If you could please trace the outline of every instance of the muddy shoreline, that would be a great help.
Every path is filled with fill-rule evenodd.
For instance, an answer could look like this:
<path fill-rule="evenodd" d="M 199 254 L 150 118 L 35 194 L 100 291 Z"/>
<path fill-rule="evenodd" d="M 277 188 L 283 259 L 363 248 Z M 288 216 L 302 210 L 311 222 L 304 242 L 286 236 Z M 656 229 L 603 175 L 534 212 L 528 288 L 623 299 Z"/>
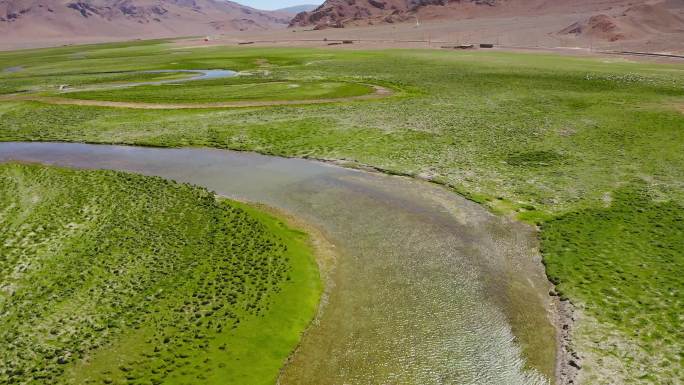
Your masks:
<path fill-rule="evenodd" d="M 581 369 L 581 360 L 578 354 L 574 350 L 572 342 L 572 335 L 576 319 L 576 315 L 572 303 L 566 299 L 561 299 L 554 291 L 550 294 L 554 297 L 554 306 L 556 310 L 556 320 L 558 346 L 556 376 L 556 385 L 578 385 L 578 376 Z"/>

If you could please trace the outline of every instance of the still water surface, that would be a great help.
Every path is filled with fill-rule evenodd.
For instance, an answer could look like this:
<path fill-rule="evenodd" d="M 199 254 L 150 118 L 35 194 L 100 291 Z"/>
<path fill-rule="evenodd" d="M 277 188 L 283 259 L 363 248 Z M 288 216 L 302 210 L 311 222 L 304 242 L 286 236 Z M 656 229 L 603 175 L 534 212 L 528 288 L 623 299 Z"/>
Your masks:
<path fill-rule="evenodd" d="M 533 230 L 527 226 L 491 214 L 481 207 L 435 185 L 409 179 L 350 170 L 317 162 L 211 149 L 165 149 L 61 143 L 0 143 L 0 161 L 19 160 L 85 168 L 101 168 L 131 171 L 196 184 L 232 198 L 260 202 L 288 211 L 319 228 L 336 247 L 337 265 L 331 276 L 329 297 L 320 316 L 303 338 L 300 348 L 282 374 L 280 383 L 297 385 L 430 384 L 541 384 L 547 382 L 541 375 L 524 369 L 525 363 L 516 341 L 529 337 L 513 334 L 512 319 L 534 320 L 522 328 L 539 328 L 540 335 L 552 332 L 547 312 L 548 286 L 535 251 L 536 244 Z"/>
<path fill-rule="evenodd" d="M 129 73 L 154 74 L 162 74 L 166 73 L 173 74 L 183 73 L 196 74 L 193 76 L 183 78 L 136 82 L 132 82 L 113 84 L 96 85 L 72 88 L 68 86 L 60 89 L 61 93 L 79 92 L 96 90 L 122 88 L 150 85 L 176 84 L 185 82 L 201 80 L 211 80 L 238 76 L 237 72 L 230 70 L 215 69 L 211 70 L 187 70 L 181 69 L 179 70 L 158 70 L 138 71 L 126 72 Z"/>

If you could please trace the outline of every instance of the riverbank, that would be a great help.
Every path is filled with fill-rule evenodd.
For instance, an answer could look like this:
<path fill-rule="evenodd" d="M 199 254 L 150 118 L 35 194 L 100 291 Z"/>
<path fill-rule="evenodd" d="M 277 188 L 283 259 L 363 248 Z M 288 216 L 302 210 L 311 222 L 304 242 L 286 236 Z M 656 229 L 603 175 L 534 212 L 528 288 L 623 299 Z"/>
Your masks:
<path fill-rule="evenodd" d="M 548 299 L 547 282 L 537 258 L 535 263 L 534 231 L 528 226 L 514 223 L 496 216 L 440 187 L 413 180 L 359 172 L 299 159 L 285 159 L 208 149 L 162 149 L 58 143 L 0 143 L 5 158 L 53 163 L 74 167 L 116 168 L 198 184 L 235 199 L 261 202 L 284 209 L 325 231 L 340 256 L 332 277 L 334 285 L 323 313 L 302 339 L 300 349 L 281 375 L 281 384 L 317 384 L 364 378 L 388 379 L 395 370 L 406 382 L 417 376 L 431 383 L 422 373 L 437 371 L 454 380 L 486 377 L 515 384 L 544 383 L 541 372 L 553 375 L 555 346 L 554 331 L 544 304 Z M 516 341 L 538 353 L 550 348 L 551 354 L 527 361 Z M 526 320 L 531 331 L 514 335 L 512 325 L 523 326 L 518 320 Z M 391 373 L 376 373 L 379 359 Z M 372 354 L 376 360 L 368 361 L 367 354 Z M 441 357 L 437 362 L 426 357 Z"/>
<path fill-rule="evenodd" d="M 262 216 L 259 212 L 267 212 L 287 224 L 289 228 L 302 229 L 309 235 L 325 290 L 322 295 L 316 316 L 312 324 L 319 322 L 327 303 L 327 299 L 334 284 L 331 277 L 335 264 L 335 248 L 317 228 L 288 213 L 274 207 L 245 201 L 241 207 L 253 207 L 258 210 L 250 213 L 258 218 Z M 577 356 L 570 348 L 570 334 L 574 320 L 572 314 L 571 306 L 566 299 L 558 300 L 554 291 L 549 289 L 542 288 L 541 293 L 548 292 L 553 295 L 554 301 L 544 301 L 548 311 L 555 310 L 549 317 L 555 320 L 555 326 L 558 344 L 555 348 L 557 352 L 555 368 L 546 368 L 550 370 L 555 370 L 557 384 L 570 384 L 576 378 L 577 372 L 576 367 Z M 514 333 L 522 345 L 523 351 L 527 358 L 532 360 L 531 368 L 546 360 L 544 356 L 549 354 L 548 350 L 550 346 L 539 335 L 539 330 L 544 329 L 543 318 L 535 320 L 528 312 L 518 313 L 520 309 L 525 307 L 526 298 L 529 293 L 513 291 L 509 297 L 514 303 L 523 300 L 521 304 L 509 308 L 509 315 Z M 343 167 L 349 167 L 383 175 L 398 176 L 370 166 L 354 165 L 329 159 L 320 161 Z M 281 377 L 289 364 L 295 360 L 298 348 L 289 356 L 281 371 Z M 277 233 L 279 224 L 263 217 L 265 223 L 270 223 L 269 227 L 272 232 Z M 401 175 L 401 177 L 421 179 L 420 177 L 408 175 Z M 528 261 L 541 266 L 540 261 L 535 259 Z M 528 274 L 535 268 L 527 267 Z M 11 149 L 8 153 L 9 158 L 13 157 Z M 494 295 L 501 295 L 497 288 Z M 440 183 L 424 179 L 425 182 Z M 543 275 L 543 271 L 536 276 Z M 306 328 L 304 334 L 310 329 Z M 536 250 L 538 246 L 532 246 Z"/>
<path fill-rule="evenodd" d="M 338 256 L 336 254 L 335 247 L 319 229 L 297 217 L 280 209 L 255 202 L 242 202 L 264 212 L 266 212 L 284 221 L 288 227 L 301 230 L 307 234 L 311 246 L 314 252 L 323 289 L 320 296 L 315 316 L 311 320 L 309 326 L 302 332 L 302 336 L 296 347 L 291 351 L 280 370 L 276 384 L 281 384 L 281 379 L 288 366 L 294 361 L 301 345 L 301 341 L 311 328 L 320 322 L 325 310 L 330 295 L 334 285 L 332 276 L 336 265 Z"/>
<path fill-rule="evenodd" d="M 312 268 L 309 261 L 306 273 L 299 277 L 292 275 L 291 279 L 300 281 L 310 290 L 310 295 L 305 302 L 301 301 L 292 301 L 282 302 L 281 312 L 283 316 L 294 312 L 302 314 L 296 329 L 290 331 L 298 337 L 288 341 L 290 345 L 288 354 L 284 357 L 280 355 L 280 365 L 275 376 L 270 377 L 269 381 L 263 381 L 264 385 L 277 384 L 282 373 L 298 350 L 302 339 L 324 311 L 332 285 L 330 276 L 335 268 L 336 258 L 334 247 L 326 238 L 320 230 L 291 214 L 277 208 L 254 202 L 241 201 L 238 205 L 264 222 L 272 233 L 298 237 L 301 242 L 290 246 L 290 250 L 296 253 L 308 253 L 313 257 L 316 267 Z M 263 325 L 254 328 L 258 338 L 258 342 L 253 344 L 265 347 L 273 344 L 274 340 L 267 335 L 263 334 Z M 276 332 L 282 332 L 288 329 L 279 320 L 268 327 Z M 262 353 L 256 351 L 239 357 L 240 361 L 251 360 L 251 356 L 256 357 Z M 274 372 L 275 366 L 267 368 L 255 367 L 247 368 L 250 370 Z M 235 372 L 227 373 L 228 377 L 235 377 Z M 236 202 L 226 197 L 221 197 L 229 201 Z M 292 250 L 293 246 L 301 250 Z M 257 379 L 255 384 L 262 383 Z M 247 380 L 243 377 L 240 382 Z"/>
<path fill-rule="evenodd" d="M 24 66 L 18 74 L 3 74 L 3 86 L 9 90 L 53 82 L 90 66 L 105 71 L 171 67 L 210 68 L 218 60 L 223 68 L 252 71 L 267 71 L 275 78 L 302 79 L 313 77 L 395 85 L 405 93 L 402 97 L 365 102 L 312 105 L 252 107 L 230 110 L 140 110 L 9 101 L 0 102 L 0 140 L 59 140 L 169 147 L 201 146 L 252 151 L 279 156 L 336 159 L 351 163 L 371 165 L 391 173 L 418 176 L 448 184 L 460 193 L 500 213 L 542 226 L 543 255 L 561 294 L 571 299 L 582 312 L 575 333 L 583 372 L 597 383 L 606 379 L 618 382 L 642 377 L 654 384 L 677 378 L 675 350 L 683 341 L 667 317 L 650 317 L 682 306 L 680 297 L 669 292 L 682 293 L 682 285 L 675 274 L 669 285 L 658 274 L 670 275 L 684 260 L 676 243 L 682 232 L 677 226 L 663 225 L 674 208 L 684 204 L 682 140 L 684 117 L 680 112 L 684 74 L 681 65 L 633 62 L 619 57 L 582 57 L 508 52 L 412 50 L 354 51 L 328 49 L 217 47 L 194 48 L 147 43 L 128 47 L 88 47 L 70 47 L 53 51 L 47 64 L 39 53 L 1 53 L 2 67 Z M 620 223 L 629 223 L 629 234 L 605 234 L 600 245 L 590 242 L 594 222 L 617 232 Z M 622 187 L 646 184 L 639 194 L 629 194 L 619 206 L 614 198 Z M 135 65 L 120 58 L 147 52 Z M 603 332 L 591 331 L 587 320 L 594 320 Z M 110 59 L 105 65 L 97 59 L 105 49 Z M 653 248 L 650 239 L 658 236 L 662 247 Z M 623 208 L 625 216 L 616 216 L 611 207 Z M 652 379 L 645 368 L 660 367 Z M 562 254 L 565 248 L 574 250 L 572 259 Z M 641 278 L 651 286 L 643 292 Z M 640 259 L 646 267 L 633 264 Z"/>
<path fill-rule="evenodd" d="M 76 170 L 30 164 L 4 163 L 0 165 L 0 209 L 3 213 L 0 249 L 4 258 L 0 266 L 4 312 L 0 336 L 6 349 L 0 349 L 10 369 L 0 374 L 7 382 L 48 381 L 58 384 L 65 383 L 201 380 L 205 384 L 273 384 L 282 365 L 315 315 L 322 287 L 308 237 L 267 212 L 229 200 L 216 201 L 214 195 L 201 188 L 150 177 L 111 171 Z"/>

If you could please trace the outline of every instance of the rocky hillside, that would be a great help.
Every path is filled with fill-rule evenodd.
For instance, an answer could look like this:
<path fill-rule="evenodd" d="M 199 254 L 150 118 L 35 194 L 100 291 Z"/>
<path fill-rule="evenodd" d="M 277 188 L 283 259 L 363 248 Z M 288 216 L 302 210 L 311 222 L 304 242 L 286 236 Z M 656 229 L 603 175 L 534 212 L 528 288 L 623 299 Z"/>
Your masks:
<path fill-rule="evenodd" d="M 360 24 L 390 23 L 413 19 L 419 9 L 429 6 L 447 6 L 453 3 L 478 6 L 494 7 L 500 0 L 383 0 L 329 0 L 313 11 L 300 13 L 290 22 L 290 26 L 313 26 L 319 29 L 327 27 L 335 27 L 339 28 L 349 24 Z"/>
<path fill-rule="evenodd" d="M 631 6 L 618 13 L 608 14 L 604 13 L 596 14 L 578 21 L 559 31 L 560 35 L 571 35 L 579 38 L 603 40 L 614 42 L 624 40 L 638 39 L 650 35 L 677 34 L 684 33 L 684 1 L 663 1 L 665 2 L 638 4 Z"/>
<path fill-rule="evenodd" d="M 533 15 L 558 15 L 560 24 L 570 16 L 576 15 L 577 19 L 573 25 L 559 24 L 556 29 L 560 34 L 594 36 L 602 39 L 617 40 L 647 33 L 680 31 L 684 26 L 680 14 L 684 4 L 684 0 L 574 0 L 570 1 L 552 0 L 328 0 L 313 11 L 299 13 L 290 23 L 291 27 L 312 27 L 318 29 L 333 27 L 339 28 L 352 25 L 370 25 L 392 23 L 404 21 L 461 20 L 485 17 L 527 17 Z"/>
<path fill-rule="evenodd" d="M 133 38 L 146 38 L 187 35 L 200 35 L 218 33 L 229 31 L 260 30 L 285 27 L 289 20 L 288 14 L 256 10 L 233 2 L 220 0 L 0 0 L 0 39 L 15 39 L 20 41 L 46 39 L 55 40 L 81 37 Z"/>

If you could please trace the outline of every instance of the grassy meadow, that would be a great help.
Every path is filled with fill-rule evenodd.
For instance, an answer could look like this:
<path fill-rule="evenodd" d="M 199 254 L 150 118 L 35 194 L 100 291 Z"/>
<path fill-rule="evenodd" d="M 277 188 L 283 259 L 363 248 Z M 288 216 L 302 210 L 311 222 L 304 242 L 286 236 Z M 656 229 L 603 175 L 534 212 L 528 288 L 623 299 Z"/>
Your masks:
<path fill-rule="evenodd" d="M 0 165 L 0 334 L 1 384 L 161 384 L 273 384 L 283 364 L 314 315 L 322 288 L 314 259 L 305 234 L 287 227 L 281 220 L 243 204 L 217 198 L 204 189 L 150 177 L 107 171 L 80 171 L 51 167 L 8 163 Z"/>
<path fill-rule="evenodd" d="M 540 226 L 542 251 L 550 277 L 579 310 L 574 347 L 584 359 L 582 375 L 591 384 L 677 384 L 682 375 L 684 340 L 680 327 L 684 310 L 684 244 L 684 113 L 684 65 L 628 61 L 619 57 L 583 57 L 499 52 L 418 50 L 363 51 L 226 47 L 187 48 L 163 42 L 144 43 L 73 47 L 0 53 L 0 69 L 20 66 L 21 70 L 0 74 L 0 140 L 48 140 L 164 146 L 201 146 L 254 151 L 273 155 L 343 160 L 353 165 L 370 165 L 391 173 L 410 175 L 439 182 L 503 215 L 512 215 Z M 142 76 L 130 71 L 216 68 L 247 72 L 243 77 L 203 82 L 65 94 L 72 98 L 158 102 L 192 98 L 205 103 L 226 100 L 275 100 L 354 95 L 366 92 L 369 83 L 394 89 L 395 95 L 381 99 L 312 105 L 222 109 L 152 110 L 60 105 L 21 100 L 10 94 L 29 91 L 49 95 L 62 83 L 80 86 L 114 83 Z M 282 87 L 288 84 L 307 85 L 300 87 Z"/>
<path fill-rule="evenodd" d="M 544 223 L 542 234 L 542 250 L 546 257 L 547 273 L 552 281 L 557 284 L 558 295 L 571 298 L 585 298 L 589 300 L 586 309 L 603 327 L 595 331 L 589 331 L 587 337 L 592 339 L 595 360 L 585 362 L 588 369 L 601 369 L 601 357 L 616 356 L 632 369 L 631 383 L 643 382 L 665 384 L 675 384 L 682 375 L 681 351 L 684 334 L 682 327 L 682 302 L 681 291 L 684 286 L 684 205 L 670 201 L 654 201 L 641 182 L 617 188 L 611 197 L 611 203 L 605 207 L 591 207 L 565 214 Z M 606 327 L 614 330 L 639 347 L 629 355 L 621 351 L 618 341 L 609 339 L 604 333 Z M 607 380 L 595 375 L 588 377 L 587 383 L 601 383 Z"/>
<path fill-rule="evenodd" d="M 300 82 L 257 79 L 252 79 L 243 77 L 233 79 L 205 80 L 174 84 L 141 86 L 111 90 L 85 91 L 64 93 L 59 96 L 75 99 L 126 102 L 165 103 L 211 103 L 233 101 L 295 100 L 305 100 L 352 97 L 370 94 L 374 90 L 366 85 L 347 82 L 317 81 L 304 81 Z"/>

